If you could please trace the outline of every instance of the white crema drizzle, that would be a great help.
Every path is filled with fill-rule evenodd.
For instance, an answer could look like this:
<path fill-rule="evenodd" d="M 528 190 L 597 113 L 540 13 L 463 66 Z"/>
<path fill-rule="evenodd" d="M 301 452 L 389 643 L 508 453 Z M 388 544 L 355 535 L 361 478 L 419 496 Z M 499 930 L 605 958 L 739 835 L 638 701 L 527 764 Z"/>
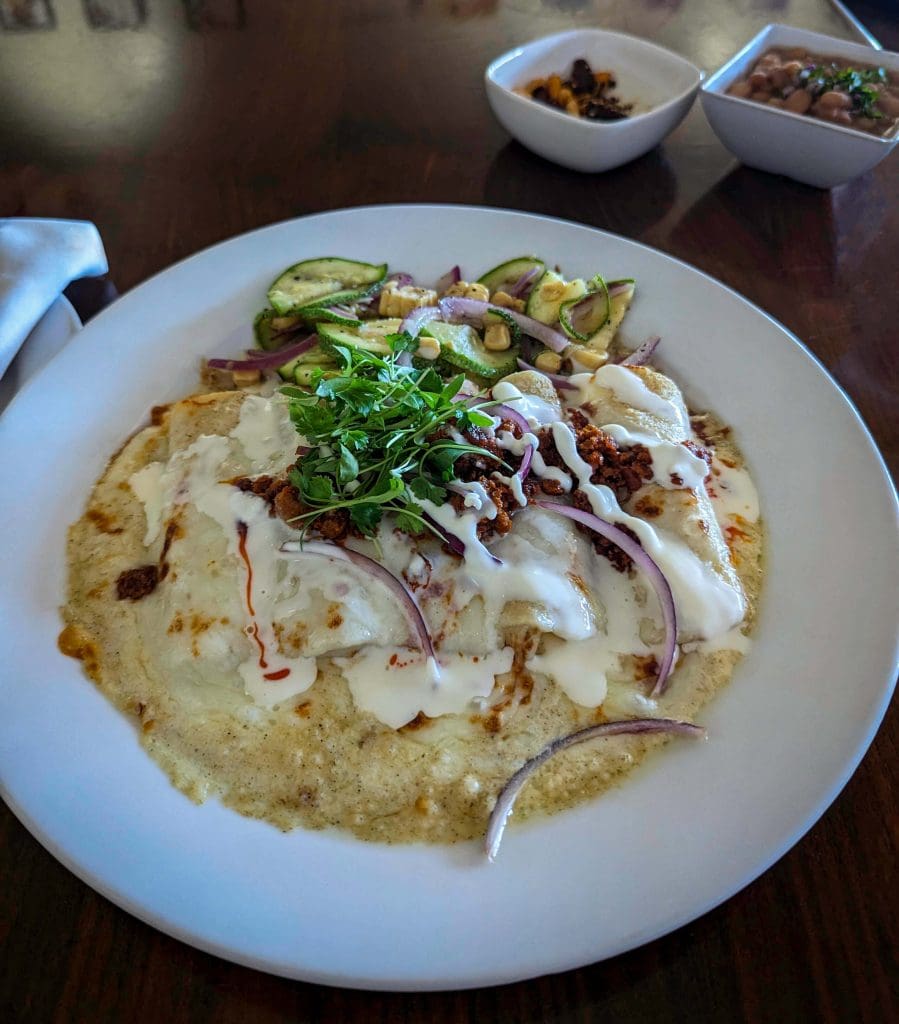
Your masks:
<path fill-rule="evenodd" d="M 648 388 L 641 377 L 625 366 L 618 364 L 606 364 L 591 374 L 586 373 L 573 375 L 568 379 L 579 394 L 579 400 L 570 404 L 579 405 L 589 401 L 599 389 L 608 389 L 619 402 L 673 424 L 685 430 L 690 429 L 687 411 L 682 401 L 676 402 L 664 398 Z"/>
<path fill-rule="evenodd" d="M 245 630 L 254 651 L 237 667 L 249 698 L 268 708 L 308 690 L 316 680 L 316 656 L 335 653 L 356 705 L 396 729 L 422 712 L 430 717 L 462 713 L 491 694 L 495 676 L 511 669 L 513 649 L 501 646 L 499 620 L 508 602 L 530 602 L 539 607 L 554 636 L 527 666 L 551 676 L 575 703 L 596 707 L 606 696 L 606 675 L 617 668 L 621 655 L 653 653 L 639 636 L 641 619 L 658 615 L 653 598 L 645 609 L 641 583 L 598 564 L 586 537 L 553 514 L 526 508 L 516 520 L 516 529 L 488 549 L 476 535 L 479 520 L 497 516 L 497 509 L 483 484 L 458 482 L 452 487 L 464 496 L 463 510 L 422 500 L 421 505 L 436 523 L 465 546 L 463 562 L 441 554 L 432 568 L 407 538 L 382 525 L 376 550 L 394 575 L 412 574 L 427 581 L 415 596 L 431 629 L 463 614 L 477 597 L 478 640 L 439 652 L 439 666 L 430 670 L 421 651 L 402 645 L 409 627 L 383 587 L 355 565 L 307 555 L 286 558 L 278 549 L 297 533 L 271 514 L 265 500 L 221 482 L 223 464 L 234 458 L 236 441 L 256 474 L 280 469 L 293 460 L 299 439 L 290 423 L 285 404 L 279 397 L 245 396 L 239 422 L 228 438 L 203 436 L 164 463 L 154 463 L 135 473 L 129 481 L 147 516 L 146 546 L 158 539 L 164 521 L 179 504 L 190 503 L 221 526 L 229 554 L 238 561 L 239 583 L 246 591 L 245 559 L 252 567 L 252 614 L 244 598 Z M 707 643 L 726 633 L 743 618 L 743 596 L 714 574 L 683 542 L 622 511 L 610 488 L 590 484 L 591 468 L 578 454 L 575 435 L 553 403 L 501 383 L 494 390 L 494 397 L 515 407 L 532 427 L 521 439 L 500 431 L 499 447 L 518 456 L 532 446 L 531 474 L 559 482 L 567 493 L 575 486 L 585 492 L 597 516 L 632 528 L 671 584 L 682 629 Z M 274 624 L 304 620 L 317 595 L 338 602 L 349 625 L 332 638 L 326 637 L 309 656 L 290 658 L 280 652 Z M 682 426 L 687 410 L 652 393 L 638 376 L 621 367 L 609 366 L 571 378 L 582 397 L 598 386 L 611 389 L 620 400 Z M 602 428 L 623 445 L 642 444 L 651 451 L 655 482 L 672 488 L 672 474 L 690 488 L 701 488 L 706 465 L 684 447 L 610 424 Z M 538 451 L 535 430 L 548 426 L 566 468 L 548 466 Z M 527 505 L 519 476 L 496 472 L 492 476 L 511 487 L 519 506 Z M 449 587 L 453 589 L 450 603 L 431 598 Z M 528 529 L 544 539 L 546 550 L 528 540 Z M 363 551 L 377 553 L 369 542 L 352 542 Z M 265 677 L 289 669 L 283 680 Z M 243 552 L 238 524 L 245 524 Z"/>

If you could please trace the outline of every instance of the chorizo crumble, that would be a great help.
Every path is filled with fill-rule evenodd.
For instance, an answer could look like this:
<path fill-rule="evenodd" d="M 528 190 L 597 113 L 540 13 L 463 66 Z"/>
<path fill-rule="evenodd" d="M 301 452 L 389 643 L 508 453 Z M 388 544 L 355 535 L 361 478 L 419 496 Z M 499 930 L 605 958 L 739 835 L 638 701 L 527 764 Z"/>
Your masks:
<path fill-rule="evenodd" d="M 620 504 L 626 502 L 653 474 L 651 453 L 640 444 L 622 448 L 611 436 L 589 422 L 579 410 L 568 415 L 579 455 L 592 467 L 591 483 L 610 487 Z M 514 515 L 521 507 L 511 487 L 492 475 L 497 472 L 504 475 L 517 472 L 522 458 L 501 448 L 495 437 L 476 426 L 462 433 L 465 441 L 484 450 L 485 456 L 467 452 L 459 457 L 454 466 L 455 477 L 462 482 L 476 482 L 484 488 L 498 511 L 493 519 L 482 518 L 477 525 L 477 535 L 482 542 L 508 533 L 512 528 Z M 262 497 L 270 506 L 270 512 L 291 525 L 312 509 L 303 504 L 298 490 L 287 478 L 288 467 L 284 476 L 265 476 L 236 478 L 233 483 L 238 489 Z M 342 542 L 349 536 L 362 536 L 352 525 L 347 508 L 327 510 L 310 522 L 309 531 L 333 542 Z M 613 543 L 580 526 L 598 552 L 619 571 L 624 572 L 631 568 L 632 560 Z M 523 482 L 522 490 L 528 501 L 547 495 L 556 496 L 566 493 L 563 484 L 555 480 L 530 477 Z M 544 428 L 537 432 L 539 451 L 547 465 L 568 470 L 557 449 L 550 429 Z M 523 435 L 520 426 L 506 418 L 497 429 L 497 434 L 507 431 L 518 439 Z M 709 450 L 691 442 L 683 442 L 690 450 L 710 464 L 712 456 Z M 575 490 L 570 497 L 577 508 L 593 511 L 583 492 Z M 464 494 L 450 494 L 447 500 L 459 514 L 465 510 Z M 445 438 L 447 434 L 439 431 L 430 440 Z M 446 545 L 446 552 L 459 554 Z M 636 541 L 636 535 L 622 526 Z"/>

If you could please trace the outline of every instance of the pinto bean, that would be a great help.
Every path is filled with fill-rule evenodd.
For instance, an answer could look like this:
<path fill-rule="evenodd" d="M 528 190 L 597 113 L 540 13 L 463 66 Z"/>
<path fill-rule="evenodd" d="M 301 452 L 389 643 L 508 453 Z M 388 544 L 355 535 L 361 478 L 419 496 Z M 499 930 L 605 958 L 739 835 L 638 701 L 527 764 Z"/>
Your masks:
<path fill-rule="evenodd" d="M 852 101 L 849 95 L 843 92 L 835 90 L 829 90 L 821 95 L 818 100 L 818 103 L 822 109 L 847 109 L 851 107 Z"/>
<path fill-rule="evenodd" d="M 752 92 L 752 88 L 748 81 L 742 80 L 731 85 L 727 91 L 728 94 L 740 98 L 748 98 Z"/>
<path fill-rule="evenodd" d="M 889 90 L 881 89 L 877 104 L 884 115 L 893 118 L 899 117 L 899 97 Z"/>
<path fill-rule="evenodd" d="M 812 102 L 812 96 L 804 89 L 797 89 L 788 96 L 784 102 L 784 109 L 799 114 L 803 114 L 807 112 Z"/>

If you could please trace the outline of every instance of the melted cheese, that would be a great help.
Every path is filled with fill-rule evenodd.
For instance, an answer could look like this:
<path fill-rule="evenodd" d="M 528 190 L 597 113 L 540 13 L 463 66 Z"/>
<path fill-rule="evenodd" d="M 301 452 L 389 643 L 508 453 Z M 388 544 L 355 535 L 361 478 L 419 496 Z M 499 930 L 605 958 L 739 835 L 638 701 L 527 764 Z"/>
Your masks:
<path fill-rule="evenodd" d="M 634 369 L 618 364 L 608 364 L 601 367 L 592 374 L 576 374 L 568 378 L 577 391 L 578 399 L 573 404 L 581 405 L 608 391 L 622 404 L 649 414 L 669 423 L 688 429 L 689 425 L 688 414 L 683 402 L 666 399 L 652 391 Z"/>

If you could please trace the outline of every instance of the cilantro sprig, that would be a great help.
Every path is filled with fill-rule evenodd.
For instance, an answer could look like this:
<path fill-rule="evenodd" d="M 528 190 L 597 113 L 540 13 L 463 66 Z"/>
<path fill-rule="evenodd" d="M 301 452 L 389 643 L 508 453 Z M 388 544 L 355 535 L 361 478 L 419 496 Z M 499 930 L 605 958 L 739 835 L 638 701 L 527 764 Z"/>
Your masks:
<path fill-rule="evenodd" d="M 405 364 L 401 354 L 417 349 L 417 342 L 404 332 L 386 337 L 392 353 L 384 357 L 350 345 L 332 347 L 339 364 L 338 372 L 314 371 L 309 391 L 293 386 L 281 387 L 288 400 L 290 419 L 311 450 L 297 460 L 288 477 L 310 510 L 295 522 L 305 530 L 324 512 L 347 508 L 352 525 L 365 535 L 373 536 L 385 513 L 394 513 L 396 527 L 413 535 L 432 528 L 419 501 L 428 500 L 439 506 L 448 498 L 446 484 L 453 480 L 455 463 L 466 452 L 497 459 L 481 447 L 454 439 L 445 427 L 461 433 L 470 428 L 491 426 L 493 419 L 482 410 L 490 401 L 473 406 L 456 398 L 466 378 L 461 374 L 446 381 L 432 368 L 419 369 Z"/>
<path fill-rule="evenodd" d="M 856 69 L 851 67 L 842 69 L 832 65 L 813 65 L 802 70 L 799 74 L 800 81 L 817 95 L 834 90 L 844 91 L 851 97 L 854 109 L 862 116 L 878 120 L 884 115 L 876 106 L 879 97 L 878 91 L 871 86 L 888 82 L 885 68 Z"/>

